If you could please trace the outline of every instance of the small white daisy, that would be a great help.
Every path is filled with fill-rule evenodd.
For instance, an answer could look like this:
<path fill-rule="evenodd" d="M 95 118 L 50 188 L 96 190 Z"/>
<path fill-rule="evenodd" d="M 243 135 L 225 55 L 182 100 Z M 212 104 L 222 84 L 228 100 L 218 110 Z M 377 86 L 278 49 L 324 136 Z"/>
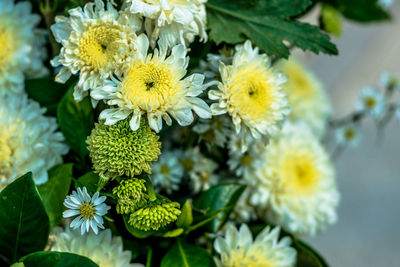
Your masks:
<path fill-rule="evenodd" d="M 361 92 L 359 100 L 357 104 L 357 110 L 361 112 L 365 112 L 369 115 L 373 117 L 380 117 L 384 114 L 386 105 L 385 103 L 385 99 L 383 95 L 377 88 L 371 87 L 364 87 Z"/>
<path fill-rule="evenodd" d="M 163 119 L 168 126 L 172 124 L 172 116 L 181 126 L 186 126 L 192 123 L 194 119 L 192 109 L 200 118 L 211 118 L 210 108 L 205 101 L 198 97 L 207 86 L 203 84 L 204 76 L 201 74 L 195 74 L 185 77 L 189 59 L 186 55 L 186 48 L 182 45 L 173 46 L 170 56 L 167 56 L 168 49 L 165 45 L 165 43 L 159 42 L 159 49 L 154 49 L 153 54 L 148 53 L 149 47 L 149 41 L 145 33 L 137 37 L 138 52 L 132 55 L 129 61 L 121 71 L 121 74 L 104 81 L 102 85 L 91 92 L 91 96 L 97 100 L 103 100 L 111 107 L 100 112 L 100 119 L 105 119 L 105 125 L 112 125 L 132 114 L 130 122 L 131 129 L 135 131 L 139 128 L 141 116 L 146 116 L 150 126 L 154 131 L 158 132 L 162 129 Z"/>
<path fill-rule="evenodd" d="M 156 43 L 159 38 L 166 42 L 170 48 L 176 44 L 182 44 L 186 45 L 194 40 L 195 36 L 199 35 L 201 41 L 207 41 L 206 24 L 206 15 L 205 4 L 207 0 L 185 0 L 181 1 L 169 0 L 125 0 L 124 6 L 126 10 L 136 15 L 144 16 L 144 29 L 149 37 L 151 46 L 154 48 Z"/>
<path fill-rule="evenodd" d="M 380 76 L 379 82 L 380 80 L 380 85 L 384 86 L 384 87 L 393 89 L 400 90 L 400 77 L 397 75 L 391 73 L 385 72 L 383 72 Z"/>
<path fill-rule="evenodd" d="M 153 164 L 152 173 L 151 177 L 156 191 L 165 190 L 169 195 L 174 191 L 179 190 L 179 185 L 183 178 L 184 171 L 179 161 L 182 153 L 180 150 L 175 150 L 171 151 L 167 151 L 162 153 L 158 161 Z"/>
<path fill-rule="evenodd" d="M 200 139 L 204 141 L 208 148 L 215 144 L 217 146 L 221 147 L 225 147 L 229 136 L 232 134 L 231 129 L 231 123 L 227 116 L 217 116 L 210 119 L 200 119 L 193 128 L 193 131 L 200 135 Z"/>
<path fill-rule="evenodd" d="M 358 146 L 362 136 L 362 134 L 358 126 L 353 123 L 349 123 L 343 126 L 342 126 L 336 130 L 336 141 L 338 145 L 343 146 L 355 147 Z"/>
<path fill-rule="evenodd" d="M 104 229 L 102 216 L 104 216 L 110 208 L 109 206 L 104 203 L 107 197 L 103 196 L 99 197 L 99 192 L 97 192 L 91 197 L 88 193 L 86 187 L 83 187 L 83 191 L 81 188 L 77 188 L 77 191 L 73 191 L 71 195 L 68 195 L 64 201 L 64 205 L 69 209 L 63 212 L 63 217 L 67 218 L 79 215 L 70 223 L 70 227 L 74 229 L 80 228 L 81 236 L 86 232 L 90 232 L 90 227 L 96 235 L 98 232 L 98 228 Z"/>
<path fill-rule="evenodd" d="M 224 237 L 217 237 L 214 243 L 214 248 L 220 257 L 216 259 L 218 267 L 230 267 L 249 266 L 259 267 L 263 266 L 286 267 L 294 266 L 296 261 L 296 250 L 290 246 L 292 240 L 288 237 L 284 237 L 279 240 L 280 227 L 276 227 L 272 229 L 268 226 L 261 231 L 253 241 L 253 236 L 249 228 L 246 224 L 242 224 L 239 231 L 233 225 L 229 224 L 224 234 Z"/>

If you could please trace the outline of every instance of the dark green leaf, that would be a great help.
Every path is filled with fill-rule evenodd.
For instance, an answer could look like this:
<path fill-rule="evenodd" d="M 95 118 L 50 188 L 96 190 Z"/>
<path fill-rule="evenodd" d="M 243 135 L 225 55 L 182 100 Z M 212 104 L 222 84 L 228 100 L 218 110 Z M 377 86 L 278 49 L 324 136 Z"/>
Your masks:
<path fill-rule="evenodd" d="M 25 267 L 74 267 L 81 266 L 90 267 L 94 267 L 99 266 L 88 258 L 80 255 L 70 253 L 62 252 L 36 252 L 23 257 L 20 261 L 24 263 Z"/>
<path fill-rule="evenodd" d="M 93 172 L 89 172 L 78 178 L 75 182 L 75 187 L 81 187 L 85 186 L 89 192 L 93 193 L 97 191 L 98 184 L 99 180 L 99 175 Z"/>
<path fill-rule="evenodd" d="M 54 77 L 50 76 L 40 78 L 32 79 L 27 79 L 25 83 L 25 90 L 30 98 L 38 102 L 43 107 L 47 108 L 46 114 L 54 116 L 56 115 L 57 107 L 58 102 L 59 102 L 71 84 L 73 82 L 67 82 L 67 84 L 62 84 L 54 82 Z"/>
<path fill-rule="evenodd" d="M 300 267 L 306 266 L 309 267 L 329 267 L 329 266 L 322 256 L 317 252 L 310 246 L 304 242 L 298 239 L 294 239 L 293 243 L 293 247 L 297 250 L 297 266 Z"/>
<path fill-rule="evenodd" d="M 41 250 L 44 248 L 47 242 L 49 231 L 49 219 L 40 198 L 39 194 L 33 181 L 31 173 L 27 173 L 10 184 L 0 193 L 0 219 L 1 223 L 0 232 L 0 253 L 2 257 L 10 260 L 10 263 L 14 262 L 21 257 L 29 253 Z"/>
<path fill-rule="evenodd" d="M 184 242 L 177 238 L 177 241 L 173 247 L 169 250 L 163 258 L 161 262 L 161 267 L 212 267 L 216 266 L 212 256 L 204 249 L 198 246 L 195 246 Z"/>
<path fill-rule="evenodd" d="M 76 102 L 73 97 L 73 88 L 72 86 L 64 96 L 58 106 L 57 115 L 58 120 L 60 128 L 63 133 L 65 137 L 67 142 L 73 150 L 83 158 L 88 154 L 86 142 L 87 136 L 90 134 L 91 130 L 94 126 L 94 118 L 93 111 L 89 97 L 85 97 L 82 101 Z"/>
<path fill-rule="evenodd" d="M 245 185 L 237 184 L 222 184 L 213 187 L 201 193 L 194 201 L 194 205 L 197 209 L 206 210 L 209 215 L 218 210 L 224 210 L 212 220 L 207 225 L 208 231 L 215 232 L 222 227 L 228 218 L 240 196 L 245 188 Z"/>
<path fill-rule="evenodd" d="M 192 224 L 193 220 L 192 209 L 190 200 L 186 200 L 182 207 L 181 212 L 181 214 L 178 218 L 176 223 L 178 227 L 180 227 L 184 228 L 188 227 Z"/>
<path fill-rule="evenodd" d="M 336 46 L 330 42 L 330 37 L 320 31 L 318 27 L 296 21 L 290 20 L 287 17 L 298 15 L 302 12 L 311 4 L 311 0 L 261 0 L 256 2 L 252 2 L 224 0 L 209 0 L 207 3 L 207 12 L 208 26 L 210 30 L 210 38 L 217 43 L 225 42 L 233 44 L 239 43 L 249 39 L 268 54 L 286 58 L 289 56 L 289 48 L 282 42 L 285 41 L 304 50 L 309 50 L 316 53 L 338 54 Z"/>
<path fill-rule="evenodd" d="M 379 5 L 377 0 L 320 0 L 320 1 L 328 4 L 334 7 L 346 17 L 346 18 L 360 22 L 370 22 L 386 20 L 390 19 L 390 15 Z"/>
<path fill-rule="evenodd" d="M 48 215 L 50 220 L 50 224 L 51 228 L 59 224 L 62 218 L 62 213 L 64 209 L 63 202 L 69 191 L 70 186 L 72 177 L 72 164 L 65 164 L 56 166 L 49 170 L 49 181 L 42 185 L 38 186 L 38 190 L 41 196 Z"/>

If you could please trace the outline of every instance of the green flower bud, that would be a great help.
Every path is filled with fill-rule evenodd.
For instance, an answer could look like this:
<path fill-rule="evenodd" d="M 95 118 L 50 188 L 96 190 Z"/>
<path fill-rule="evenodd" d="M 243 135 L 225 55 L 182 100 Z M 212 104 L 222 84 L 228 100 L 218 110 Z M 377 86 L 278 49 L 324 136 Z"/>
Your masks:
<path fill-rule="evenodd" d="M 161 227 L 163 227 L 172 222 L 176 221 L 181 212 L 179 209 L 180 208 L 180 204 L 176 202 L 172 202 L 165 198 L 161 198 L 163 199 L 158 199 L 152 202 L 148 202 L 145 206 L 139 209 L 130 215 L 128 223 L 132 226 L 140 230 L 146 231 L 151 230 L 157 230 Z"/>
<path fill-rule="evenodd" d="M 98 172 L 104 183 L 111 178 L 123 176 L 133 177 L 142 173 L 142 172 L 151 173 L 152 161 L 156 161 L 161 153 L 161 143 L 158 136 L 150 128 L 143 119 L 138 130 L 134 131 L 130 129 L 129 123 L 130 117 L 109 126 L 102 123 L 97 123 L 91 133 L 87 140 L 88 147 L 95 172 Z"/>
<path fill-rule="evenodd" d="M 118 202 L 116 208 L 117 213 L 122 214 L 126 214 L 133 213 L 137 209 L 147 203 L 148 195 L 144 192 L 146 192 L 145 180 L 134 178 L 126 179 L 122 180 L 118 187 L 113 188 L 113 194 L 117 195 Z"/>

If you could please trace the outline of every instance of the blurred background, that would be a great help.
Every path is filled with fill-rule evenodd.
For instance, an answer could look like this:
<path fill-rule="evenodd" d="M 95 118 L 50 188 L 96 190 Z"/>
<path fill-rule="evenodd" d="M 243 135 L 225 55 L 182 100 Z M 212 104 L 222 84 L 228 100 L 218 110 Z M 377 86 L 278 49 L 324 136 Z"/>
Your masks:
<path fill-rule="evenodd" d="M 387 267 L 400 266 L 400 125 L 400 121 L 394 117 L 385 130 L 384 141 L 377 143 L 375 122 L 368 119 L 363 123 L 363 138 L 358 147 L 353 149 L 347 149 L 335 162 L 341 199 L 338 223 L 320 235 L 306 239 L 324 255 L 331 266 L 383 266 Z M 359 24 L 343 21 L 343 35 L 335 40 L 341 54 L 337 57 L 321 55 L 317 56 L 309 54 L 302 56 L 304 62 L 322 81 L 331 97 L 336 119 L 353 111 L 360 89 L 365 86 L 378 84 L 381 72 L 386 71 L 400 75 L 400 0 L 390 8 L 393 18 L 391 22 L 385 23 Z M 312 16 L 306 19 L 314 22 L 318 19 Z"/>

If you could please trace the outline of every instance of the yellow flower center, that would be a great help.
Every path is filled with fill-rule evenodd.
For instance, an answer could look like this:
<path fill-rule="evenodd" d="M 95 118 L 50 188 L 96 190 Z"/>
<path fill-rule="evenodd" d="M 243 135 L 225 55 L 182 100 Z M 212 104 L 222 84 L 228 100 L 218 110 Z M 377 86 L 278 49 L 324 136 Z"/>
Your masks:
<path fill-rule="evenodd" d="M 345 134 L 344 132 L 345 138 L 346 140 L 350 140 L 354 139 L 355 135 L 355 133 L 354 129 L 346 129 Z"/>
<path fill-rule="evenodd" d="M 364 101 L 365 104 L 368 109 L 373 109 L 376 105 L 377 103 L 375 98 L 371 97 L 367 97 Z"/>
<path fill-rule="evenodd" d="M 5 26 L 1 25 L 0 26 L 0 44 L 1 42 L 0 49 L 0 72 L 7 64 L 11 63 L 13 55 L 17 48 L 17 46 L 14 34 L 11 29 Z"/>
<path fill-rule="evenodd" d="M 230 254 L 230 256 L 228 260 L 228 262 L 222 262 L 222 266 L 225 267 L 270 267 L 274 266 L 274 263 L 272 259 L 269 259 L 265 257 L 262 250 L 249 252 L 246 253 L 243 248 L 238 248 L 237 250 Z"/>
<path fill-rule="evenodd" d="M 248 118 L 253 121 L 262 120 L 269 117 L 271 110 L 271 105 L 274 101 L 274 96 L 272 95 L 273 85 L 268 80 L 272 74 L 270 70 L 264 67 L 260 67 L 259 65 L 250 65 L 239 70 L 232 78 L 229 85 L 231 93 L 230 97 L 231 103 L 234 108 L 240 115 L 244 119 Z"/>
<path fill-rule="evenodd" d="M 88 31 L 84 32 L 79 42 L 79 54 L 81 58 L 87 65 L 96 70 L 99 70 L 104 68 L 111 63 L 114 63 L 115 61 L 114 57 L 120 53 L 121 44 L 120 39 L 120 28 L 114 25 L 96 25 L 89 28 Z"/>
<path fill-rule="evenodd" d="M 163 164 L 161 167 L 161 173 L 165 175 L 169 174 L 170 173 L 170 169 L 168 165 Z"/>
<path fill-rule="evenodd" d="M 283 184 L 284 188 L 289 188 L 300 194 L 306 194 L 311 192 L 317 187 L 319 180 L 320 175 L 319 171 L 316 167 L 315 159 L 310 155 L 299 154 L 295 154 L 291 153 L 292 155 L 284 157 L 281 163 L 280 170 Z"/>
<path fill-rule="evenodd" d="M 171 106 L 173 102 L 180 93 L 179 80 L 177 80 L 175 75 L 170 70 L 167 65 L 161 64 L 152 60 L 146 63 L 139 60 L 132 63 L 127 71 L 123 82 L 122 83 L 122 93 L 125 97 L 132 105 L 137 106 L 144 110 L 148 111 L 162 108 L 164 111 L 170 104 Z"/>
<path fill-rule="evenodd" d="M 193 169 L 194 165 L 194 163 L 192 159 L 186 158 L 188 159 L 184 159 L 182 162 L 182 165 L 185 170 L 185 171 L 189 172 Z"/>
<path fill-rule="evenodd" d="M 84 203 L 80 205 L 79 209 L 80 213 L 84 218 L 85 219 L 89 219 L 93 217 L 95 212 L 94 206 L 92 204 L 88 203 Z"/>
<path fill-rule="evenodd" d="M 240 163 L 241 165 L 245 165 L 246 166 L 251 165 L 251 164 L 253 161 L 253 157 L 252 157 L 248 154 L 244 154 L 240 159 Z"/>

